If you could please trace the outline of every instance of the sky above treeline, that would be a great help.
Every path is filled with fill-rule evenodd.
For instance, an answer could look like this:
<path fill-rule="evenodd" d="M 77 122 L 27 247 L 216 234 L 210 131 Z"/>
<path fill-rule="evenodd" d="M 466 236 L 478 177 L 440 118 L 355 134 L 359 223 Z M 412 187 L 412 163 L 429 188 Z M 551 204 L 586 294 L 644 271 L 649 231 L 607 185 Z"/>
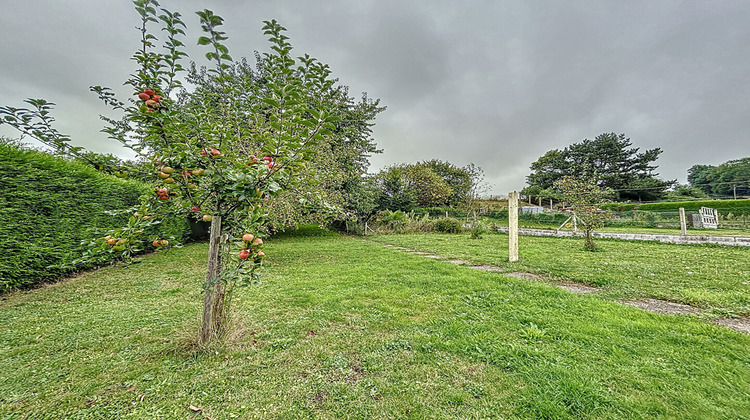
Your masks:
<path fill-rule="evenodd" d="M 181 13 L 188 27 L 186 42 L 191 59 L 204 64 L 203 50 L 195 44 L 201 30 L 195 10 L 210 9 L 224 18 L 230 52 L 235 59 L 266 51 L 269 45 L 262 33 L 263 20 L 275 19 L 285 26 L 296 57 L 307 53 L 328 65 L 356 99 L 365 91 L 388 108 L 377 117 L 373 136 L 383 153 L 371 157 L 371 173 L 394 164 L 438 159 L 462 166 L 473 163 L 484 169 L 490 194 L 501 195 L 524 187 L 530 164 L 550 149 L 559 149 L 606 132 L 624 133 L 639 149 L 662 148 L 658 172 L 661 178 L 686 182 L 687 169 L 696 164 L 716 164 L 750 155 L 750 3 L 746 1 L 654 1 L 584 0 L 571 2 L 522 0 L 512 1 L 367 0 L 307 1 L 162 0 L 161 6 Z M 25 98 L 44 98 L 58 105 L 54 113 L 59 131 L 71 135 L 74 143 L 94 151 L 130 157 L 125 149 L 102 133 L 99 114 L 112 115 L 88 88 L 92 85 L 110 86 L 124 96 L 133 93 L 121 85 L 136 65 L 129 57 L 139 47 L 138 16 L 128 0 L 3 0 L 0 7 L 0 106 L 22 106 Z M 0 136 L 19 137 L 7 127 L 0 127 Z"/>

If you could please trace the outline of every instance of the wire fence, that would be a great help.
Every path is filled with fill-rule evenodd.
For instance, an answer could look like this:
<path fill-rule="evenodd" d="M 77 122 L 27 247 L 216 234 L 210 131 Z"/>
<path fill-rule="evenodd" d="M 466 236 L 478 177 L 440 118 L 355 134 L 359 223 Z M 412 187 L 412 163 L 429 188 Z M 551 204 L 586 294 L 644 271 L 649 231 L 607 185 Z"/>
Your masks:
<path fill-rule="evenodd" d="M 610 227 L 664 228 L 680 228 L 680 216 L 679 211 L 658 211 L 630 210 L 628 211 L 613 211 L 611 219 L 606 222 L 605 226 Z M 519 214 L 519 221 L 526 224 L 558 227 L 571 216 L 571 212 L 551 212 L 547 209 L 546 211 L 533 214 Z M 750 214 L 742 212 L 736 212 L 736 209 L 726 209 L 718 208 L 718 222 L 719 228 L 734 229 L 750 228 Z M 700 227 L 700 215 L 698 211 L 686 210 L 687 227 Z M 500 220 L 507 220 L 507 210 L 494 212 L 487 212 L 484 216 Z"/>
<path fill-rule="evenodd" d="M 610 226 L 658 227 L 680 227 L 680 216 L 679 211 L 655 211 L 633 210 L 631 211 L 617 212 L 613 212 L 613 218 L 606 224 Z M 736 209 L 726 209 L 718 208 L 718 223 L 720 228 L 746 228 L 750 227 L 750 215 L 742 212 L 736 212 Z M 686 213 L 687 225 L 696 227 L 694 221 L 699 225 L 700 215 L 697 211 L 688 210 Z M 731 210 L 735 210 L 734 214 Z"/>

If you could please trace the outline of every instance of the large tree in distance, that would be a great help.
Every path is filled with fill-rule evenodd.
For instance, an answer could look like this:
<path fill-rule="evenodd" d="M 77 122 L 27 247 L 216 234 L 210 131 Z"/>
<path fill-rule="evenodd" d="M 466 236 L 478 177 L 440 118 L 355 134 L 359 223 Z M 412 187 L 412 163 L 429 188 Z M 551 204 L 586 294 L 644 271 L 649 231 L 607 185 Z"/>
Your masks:
<path fill-rule="evenodd" d="M 593 140 L 586 139 L 579 143 L 575 143 L 562 150 L 554 149 L 549 151 L 530 166 L 532 173 L 526 178 L 529 187 L 539 191 L 551 189 L 556 181 L 566 176 L 573 176 L 582 180 L 592 181 L 598 186 L 616 191 L 618 200 L 637 200 L 648 201 L 660 198 L 674 181 L 665 181 L 657 178 L 655 162 L 662 151 L 659 147 L 641 152 L 639 148 L 632 147 L 631 141 L 624 134 L 602 133 Z"/>

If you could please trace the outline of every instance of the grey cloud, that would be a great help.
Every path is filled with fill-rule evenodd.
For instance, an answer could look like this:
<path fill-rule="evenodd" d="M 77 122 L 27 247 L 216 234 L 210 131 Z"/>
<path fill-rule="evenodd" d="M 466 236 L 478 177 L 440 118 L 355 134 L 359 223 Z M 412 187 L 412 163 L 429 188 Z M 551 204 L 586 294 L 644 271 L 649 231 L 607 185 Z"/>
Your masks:
<path fill-rule="evenodd" d="M 355 97 L 363 90 L 389 107 L 378 119 L 374 134 L 383 154 L 372 158 L 372 171 L 396 163 L 438 158 L 462 165 L 474 162 L 483 167 L 496 195 L 523 187 L 530 163 L 547 151 L 607 132 L 625 133 L 638 148 L 663 148 L 659 171 L 664 178 L 685 180 L 687 168 L 697 163 L 715 164 L 750 154 L 746 139 L 750 87 L 746 80 L 750 72 L 750 9 L 744 1 L 700 2 L 667 1 L 588 1 L 572 2 L 544 1 L 339 1 L 163 1 L 161 5 L 182 11 L 191 29 L 188 38 L 190 56 L 199 61 L 204 51 L 194 45 L 199 25 L 192 11 L 208 7 L 225 18 L 232 55 L 252 57 L 253 50 L 266 49 L 261 20 L 275 18 L 286 26 L 297 54 L 308 53 L 327 63 Z M 1 104 L 18 105 L 24 97 L 45 97 L 60 104 L 56 114 L 62 129 L 93 150 L 115 152 L 117 145 L 102 136 L 97 114 L 106 111 L 88 90 L 90 84 L 108 85 L 128 95 L 120 85 L 134 65 L 128 58 L 138 45 L 137 17 L 128 2 L 92 2 L 77 0 L 34 2 L 11 0 L 0 6 L 0 33 L 7 42 L 0 45 Z"/>

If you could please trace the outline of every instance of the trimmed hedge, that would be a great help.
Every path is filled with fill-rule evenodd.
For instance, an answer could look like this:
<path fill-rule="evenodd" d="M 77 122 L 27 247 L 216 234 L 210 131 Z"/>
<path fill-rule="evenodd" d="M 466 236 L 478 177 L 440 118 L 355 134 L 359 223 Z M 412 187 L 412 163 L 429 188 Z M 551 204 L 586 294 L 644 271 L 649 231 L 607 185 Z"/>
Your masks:
<path fill-rule="evenodd" d="M 750 214 L 750 199 L 740 199 L 736 200 L 730 199 L 728 200 L 701 200 L 672 202 L 642 203 L 614 203 L 603 205 L 602 208 L 608 209 L 621 212 L 636 210 L 660 212 L 665 211 L 679 211 L 680 207 L 684 208 L 689 211 L 698 211 L 702 207 L 708 207 L 718 209 L 720 213 L 732 213 L 736 215 L 742 214 L 746 215 Z"/>
<path fill-rule="evenodd" d="M 109 229 L 125 225 L 126 218 L 107 215 L 104 211 L 127 208 L 136 204 L 139 197 L 150 189 L 149 185 L 136 181 L 119 179 L 102 173 L 82 164 L 61 159 L 42 152 L 24 149 L 12 144 L 0 143 L 0 265 L 0 291 L 50 281 L 69 274 L 71 270 L 56 266 L 69 263 L 82 255 L 81 241 L 91 239 L 93 229 Z M 189 232 L 189 226 L 186 219 L 180 217 L 164 222 L 163 227 L 168 233 L 183 240 Z"/>

